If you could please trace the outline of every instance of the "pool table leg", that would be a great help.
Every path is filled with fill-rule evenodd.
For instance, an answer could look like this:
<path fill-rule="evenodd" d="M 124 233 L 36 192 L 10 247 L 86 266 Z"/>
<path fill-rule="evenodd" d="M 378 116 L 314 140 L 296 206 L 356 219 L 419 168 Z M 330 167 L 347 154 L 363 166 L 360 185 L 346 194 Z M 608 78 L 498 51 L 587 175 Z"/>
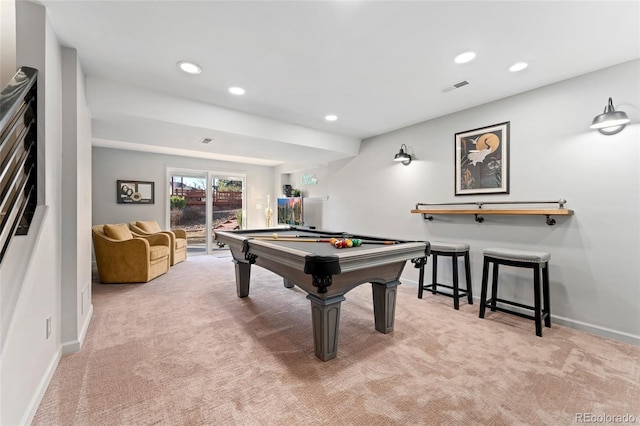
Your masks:
<path fill-rule="evenodd" d="M 397 287 L 400 281 L 393 281 L 395 282 L 381 283 L 372 283 L 373 298 L 375 325 L 375 329 L 380 332 L 385 334 L 393 331 L 394 326 L 395 308 L 396 303 Z"/>
<path fill-rule="evenodd" d="M 344 296 L 339 296 L 323 300 L 309 293 L 307 296 L 311 303 L 311 311 L 315 351 L 315 355 L 323 361 L 327 361 L 336 357 L 338 345 L 338 337 L 339 325 L 341 302 L 345 300 Z"/>
<path fill-rule="evenodd" d="M 249 296 L 250 282 L 250 272 L 251 264 L 246 262 L 242 262 L 235 259 L 233 261 L 235 265 L 235 272 L 236 282 L 237 296 L 241 298 Z"/>

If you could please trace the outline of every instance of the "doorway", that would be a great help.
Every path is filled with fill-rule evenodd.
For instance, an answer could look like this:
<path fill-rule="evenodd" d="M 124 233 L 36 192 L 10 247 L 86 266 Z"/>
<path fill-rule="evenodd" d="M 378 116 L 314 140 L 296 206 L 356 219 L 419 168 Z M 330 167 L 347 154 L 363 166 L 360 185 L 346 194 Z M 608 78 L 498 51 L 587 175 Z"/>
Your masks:
<path fill-rule="evenodd" d="M 210 254 L 222 249 L 214 240 L 215 229 L 222 230 L 242 229 L 244 224 L 243 215 L 245 203 L 245 175 L 232 175 L 211 171 L 175 170 L 169 170 L 169 201 L 168 199 L 170 229 L 184 229 L 187 234 L 187 248 L 188 254 Z"/>

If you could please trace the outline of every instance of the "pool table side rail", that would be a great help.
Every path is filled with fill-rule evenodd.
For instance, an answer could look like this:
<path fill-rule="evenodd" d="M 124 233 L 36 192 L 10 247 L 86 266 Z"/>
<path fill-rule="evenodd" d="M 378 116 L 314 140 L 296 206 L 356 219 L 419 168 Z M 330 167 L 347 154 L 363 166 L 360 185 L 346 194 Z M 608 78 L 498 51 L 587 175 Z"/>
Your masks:
<path fill-rule="evenodd" d="M 246 238 L 251 238 L 252 235 L 258 235 L 262 237 L 269 237 L 273 234 L 278 234 L 279 237 L 287 238 L 291 232 L 298 234 L 308 234 L 304 236 L 311 238 L 320 238 L 323 236 L 341 238 L 355 238 L 363 240 L 378 241 L 395 241 L 400 243 L 415 242 L 425 242 L 427 241 L 394 239 L 368 235 L 362 235 L 340 231 L 330 231 L 304 228 L 293 226 L 284 226 L 283 227 L 256 229 L 214 231 L 214 234 L 219 232 L 228 234 L 232 234 Z"/>
<path fill-rule="evenodd" d="M 362 246 L 356 250 L 344 249 L 335 249 L 334 257 L 339 258 L 341 272 L 347 272 L 370 266 L 404 261 L 429 256 L 429 242 L 407 242 L 402 244 L 386 245 L 376 245 L 369 248 Z M 307 258 L 315 256 L 322 258 L 331 257 L 324 254 L 318 254 L 305 250 L 300 250 L 289 246 L 266 240 L 253 239 L 235 231 L 216 232 L 216 240 L 220 241 L 229 245 L 244 245 L 247 239 L 249 243 L 249 250 L 251 254 L 280 262 L 290 267 L 297 267 L 304 268 L 304 264 Z"/>

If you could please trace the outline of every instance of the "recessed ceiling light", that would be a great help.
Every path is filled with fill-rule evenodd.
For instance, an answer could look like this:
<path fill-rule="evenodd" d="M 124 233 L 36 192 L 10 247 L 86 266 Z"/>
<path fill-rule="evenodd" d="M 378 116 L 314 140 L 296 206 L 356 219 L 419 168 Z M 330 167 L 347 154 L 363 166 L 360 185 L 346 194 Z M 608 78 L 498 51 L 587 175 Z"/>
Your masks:
<path fill-rule="evenodd" d="M 458 55 L 454 60 L 456 63 L 461 64 L 469 62 L 473 60 L 476 56 L 477 55 L 473 52 L 469 51 Z"/>
<path fill-rule="evenodd" d="M 191 74 L 200 74 L 202 70 L 200 66 L 194 63 L 186 61 L 179 61 L 178 64 L 179 68 L 186 73 Z"/>
<path fill-rule="evenodd" d="M 335 115 L 331 114 L 326 116 L 325 115 L 325 120 L 328 121 L 335 121 L 339 118 Z"/>
<path fill-rule="evenodd" d="M 229 92 L 235 95 L 243 95 L 245 94 L 245 90 L 243 88 L 239 87 L 231 87 L 227 90 L 229 90 Z"/>
<path fill-rule="evenodd" d="M 513 72 L 517 72 L 523 70 L 528 67 L 528 64 L 525 62 L 518 62 L 514 64 L 509 68 L 509 71 Z"/>

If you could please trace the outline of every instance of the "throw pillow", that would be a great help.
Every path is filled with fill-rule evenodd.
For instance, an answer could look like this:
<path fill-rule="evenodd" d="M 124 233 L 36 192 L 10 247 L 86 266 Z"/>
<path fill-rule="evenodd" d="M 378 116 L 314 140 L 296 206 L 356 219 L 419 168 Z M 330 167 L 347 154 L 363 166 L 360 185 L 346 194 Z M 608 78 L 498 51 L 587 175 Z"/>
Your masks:
<path fill-rule="evenodd" d="M 122 241 L 132 239 L 133 235 L 129 229 L 125 224 L 105 224 L 103 227 L 104 233 L 109 237 L 113 239 Z"/>
<path fill-rule="evenodd" d="M 144 231 L 148 233 L 157 233 L 161 232 L 161 230 L 157 222 L 155 221 L 137 221 L 137 226 Z"/>

